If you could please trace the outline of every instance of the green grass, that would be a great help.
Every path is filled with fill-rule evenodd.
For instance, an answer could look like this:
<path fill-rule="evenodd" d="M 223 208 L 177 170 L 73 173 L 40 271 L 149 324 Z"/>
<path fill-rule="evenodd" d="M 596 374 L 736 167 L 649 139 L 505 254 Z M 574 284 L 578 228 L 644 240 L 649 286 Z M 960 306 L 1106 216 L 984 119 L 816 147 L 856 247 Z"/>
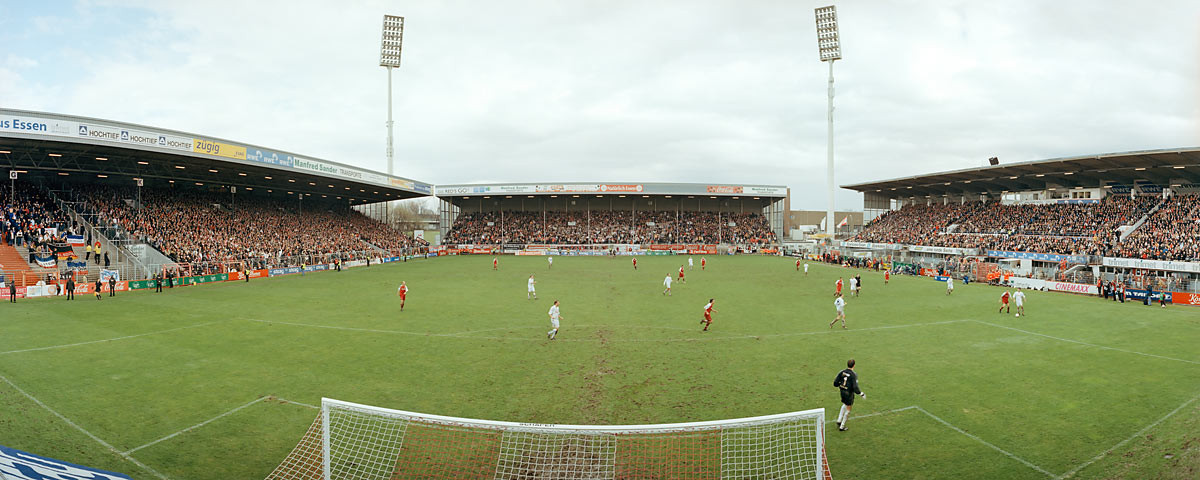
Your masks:
<path fill-rule="evenodd" d="M 212 419 L 202 426 L 132 452 L 130 456 L 171 479 L 256 479 L 267 475 L 295 445 L 316 415 L 320 397 L 444 415 L 541 423 L 632 424 L 726 419 L 823 407 L 831 420 L 840 408 L 832 377 L 853 357 L 868 398 L 855 404 L 854 415 L 848 432 L 828 431 L 827 447 L 834 478 L 1049 478 L 1081 468 L 1073 478 L 1197 478 L 1200 449 L 1200 311 L 1179 306 L 1162 309 L 1057 293 L 1029 292 L 1028 317 L 996 313 L 997 287 L 959 284 L 952 298 L 930 279 L 901 277 L 884 286 L 881 274 L 864 271 L 864 295 L 847 299 L 848 330 L 831 330 L 833 281 L 851 271 L 817 264 L 806 278 L 786 258 L 710 256 L 708 271 L 692 270 L 670 298 L 660 294 L 662 278 L 683 263 L 679 257 L 642 257 L 635 272 L 627 258 L 558 257 L 551 272 L 542 257 L 504 257 L 499 272 L 491 271 L 491 257 L 445 258 L 272 279 L 123 294 L 114 299 L 29 300 L 0 308 L 0 400 L 0 444 L 147 479 L 154 477 L 18 392 L 17 387 L 119 451 L 129 451 Z M 562 301 L 563 327 L 556 341 L 546 340 L 547 310 L 554 298 Z M 718 310 L 710 332 L 700 332 L 701 308 L 713 296 Z M 525 300 L 525 278 L 536 273 L 540 301 Z M 412 288 L 404 313 L 394 292 L 401 279 Z"/>

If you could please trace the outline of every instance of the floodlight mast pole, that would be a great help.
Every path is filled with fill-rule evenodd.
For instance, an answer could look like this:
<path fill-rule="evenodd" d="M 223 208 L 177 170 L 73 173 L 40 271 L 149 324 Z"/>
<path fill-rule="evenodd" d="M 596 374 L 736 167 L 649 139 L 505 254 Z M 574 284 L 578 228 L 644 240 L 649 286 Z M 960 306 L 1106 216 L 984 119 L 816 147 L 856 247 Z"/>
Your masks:
<path fill-rule="evenodd" d="M 833 71 L 834 60 L 829 60 L 829 72 L 827 92 L 828 99 L 827 112 L 828 133 L 827 138 L 827 210 L 826 233 L 830 235 L 832 240 L 835 229 L 834 223 L 835 219 L 834 206 L 834 144 L 833 140 L 834 134 L 833 109 L 834 86 Z"/>
<path fill-rule="evenodd" d="M 827 147 L 827 196 L 826 233 L 832 241 L 835 230 L 834 205 L 834 183 L 833 106 L 834 88 L 833 67 L 834 61 L 841 59 L 840 42 L 838 30 L 836 6 L 827 6 L 814 9 L 817 30 L 819 54 L 821 62 L 829 62 L 829 71 L 827 93 L 828 100 L 827 113 L 828 130 Z"/>
<path fill-rule="evenodd" d="M 404 22 L 404 16 L 384 15 L 383 20 L 381 40 L 380 65 L 386 68 L 388 85 L 387 112 L 387 128 L 388 132 L 386 153 L 387 157 L 388 176 L 394 175 L 393 119 L 392 112 L 392 69 L 400 67 Z M 385 222 L 391 227 L 389 204 L 385 202 L 384 214 Z"/>

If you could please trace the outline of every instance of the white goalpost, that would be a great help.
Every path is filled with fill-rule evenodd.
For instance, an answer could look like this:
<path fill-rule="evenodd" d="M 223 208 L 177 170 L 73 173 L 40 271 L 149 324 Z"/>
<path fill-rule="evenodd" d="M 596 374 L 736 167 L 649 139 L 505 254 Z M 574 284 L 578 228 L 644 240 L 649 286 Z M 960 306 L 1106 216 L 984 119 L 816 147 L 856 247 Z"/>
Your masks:
<path fill-rule="evenodd" d="M 824 448 L 824 409 L 718 421 L 645 425 L 555 425 L 467 419 L 394 410 L 323 398 L 320 413 L 296 447 L 266 480 L 431 479 L 497 479 L 512 480 L 607 479 L 635 480 L 666 479 L 792 479 L 821 480 L 830 478 Z"/>

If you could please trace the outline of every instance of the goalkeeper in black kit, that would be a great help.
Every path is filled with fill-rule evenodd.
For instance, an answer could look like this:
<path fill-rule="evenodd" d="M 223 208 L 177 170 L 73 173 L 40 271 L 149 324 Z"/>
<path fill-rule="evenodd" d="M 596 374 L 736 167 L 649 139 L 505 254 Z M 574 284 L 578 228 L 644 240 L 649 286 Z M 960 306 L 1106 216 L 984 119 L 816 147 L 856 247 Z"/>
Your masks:
<path fill-rule="evenodd" d="M 835 379 L 833 385 L 839 388 L 841 397 L 842 404 L 837 421 L 839 431 L 847 431 L 846 425 L 850 411 L 854 402 L 854 395 L 858 395 L 865 399 L 865 394 L 860 390 L 854 369 L 855 365 L 855 361 L 851 358 L 847 363 L 847 368 L 841 371 Z"/>

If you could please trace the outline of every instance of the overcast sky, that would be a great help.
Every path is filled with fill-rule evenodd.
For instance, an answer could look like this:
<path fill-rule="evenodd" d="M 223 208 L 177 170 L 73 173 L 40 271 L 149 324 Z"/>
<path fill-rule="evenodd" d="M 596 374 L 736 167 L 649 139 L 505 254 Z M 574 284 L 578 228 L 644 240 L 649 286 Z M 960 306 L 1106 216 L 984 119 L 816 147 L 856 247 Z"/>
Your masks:
<path fill-rule="evenodd" d="M 381 19 L 384 13 L 406 16 L 402 67 L 393 73 L 396 174 L 432 183 L 575 181 L 782 184 L 793 188 L 793 209 L 825 209 L 827 64 L 818 62 L 813 9 L 829 1 L 361 1 L 85 1 L 75 2 L 0 0 L 0 106 L 103 118 L 222 137 L 386 172 L 386 71 L 378 66 Z M 1094 153 L 1199 145 L 1200 1 L 873 1 L 857 0 L 838 3 L 844 59 L 836 63 L 835 157 L 837 185 L 978 166 L 990 155 L 1009 162 Z M 838 189 L 838 208 L 862 209 L 861 195 Z"/>

